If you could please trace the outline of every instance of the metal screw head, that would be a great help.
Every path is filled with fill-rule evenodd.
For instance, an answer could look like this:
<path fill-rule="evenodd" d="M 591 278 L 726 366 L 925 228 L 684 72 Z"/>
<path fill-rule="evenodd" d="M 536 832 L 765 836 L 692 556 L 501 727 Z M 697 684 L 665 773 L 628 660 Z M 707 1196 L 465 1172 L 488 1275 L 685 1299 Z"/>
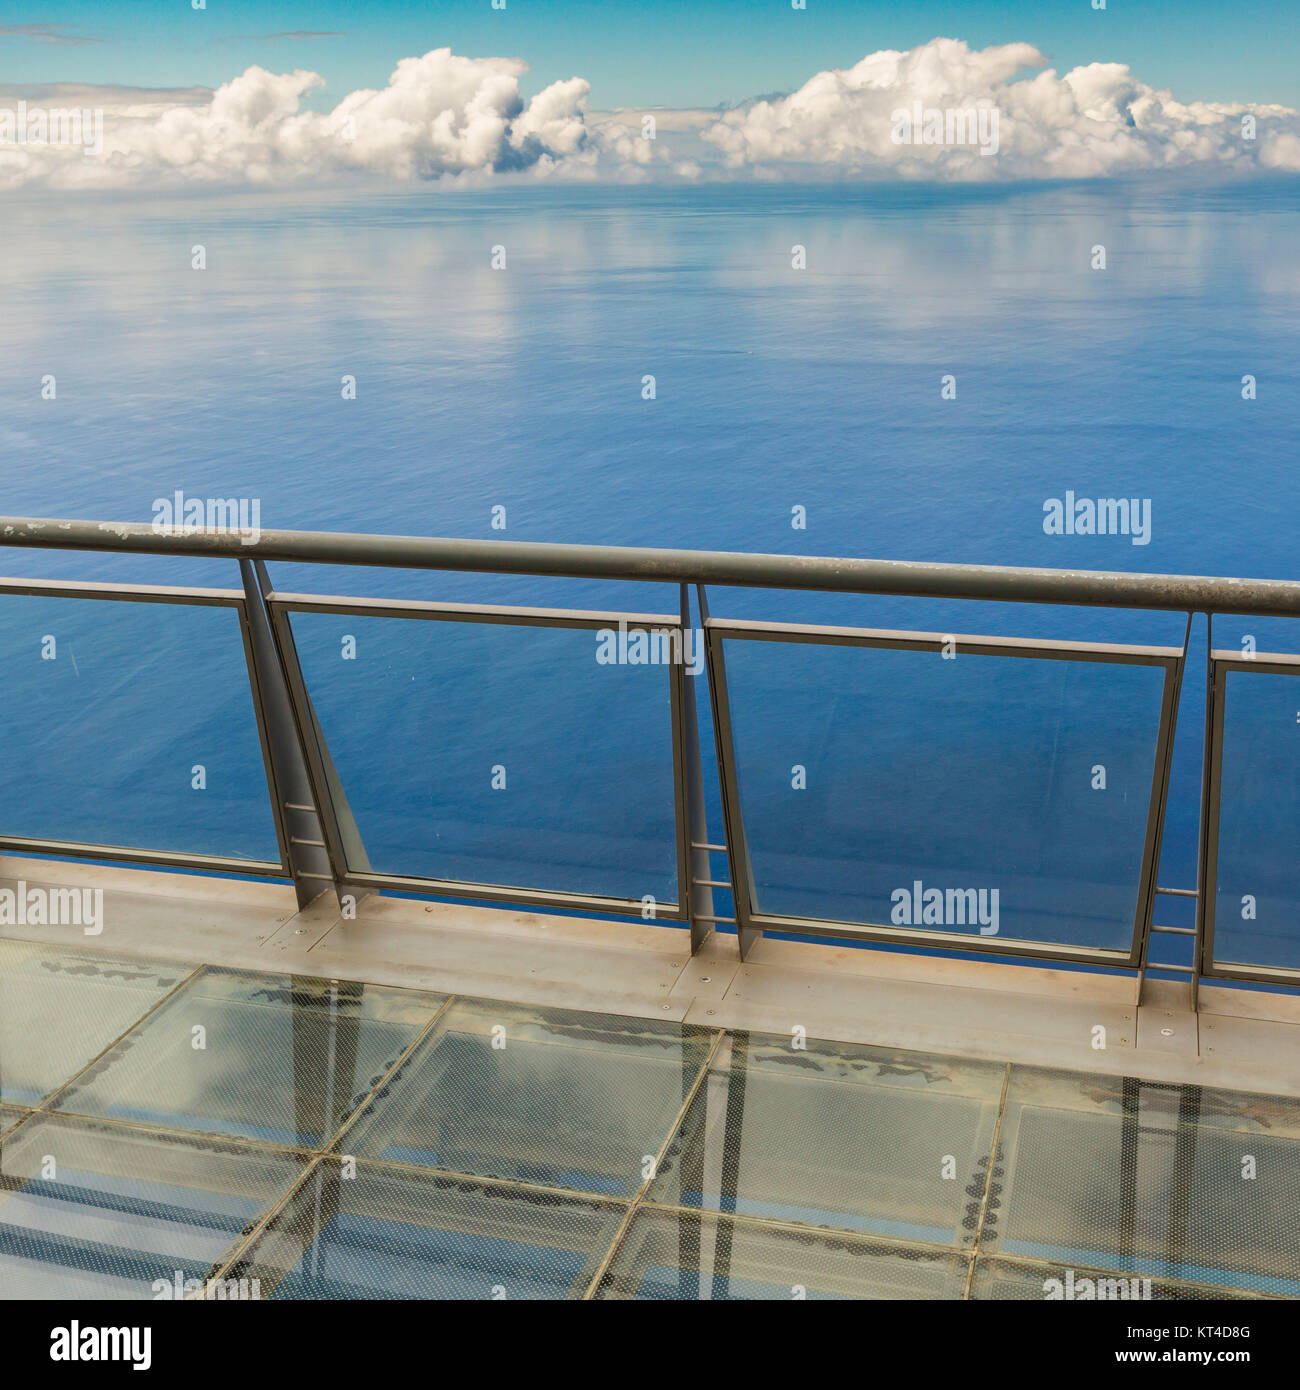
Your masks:
<path fill-rule="evenodd" d="M 700 977 L 701 982 L 706 982 L 706 983 L 711 981 L 711 977 L 707 976 L 702 976 L 704 977 Z"/>
<path fill-rule="evenodd" d="M 1162 1036 L 1168 1037 L 1174 1035 L 1174 1030 L 1169 1028 L 1164 1028 L 1160 1030 Z"/>

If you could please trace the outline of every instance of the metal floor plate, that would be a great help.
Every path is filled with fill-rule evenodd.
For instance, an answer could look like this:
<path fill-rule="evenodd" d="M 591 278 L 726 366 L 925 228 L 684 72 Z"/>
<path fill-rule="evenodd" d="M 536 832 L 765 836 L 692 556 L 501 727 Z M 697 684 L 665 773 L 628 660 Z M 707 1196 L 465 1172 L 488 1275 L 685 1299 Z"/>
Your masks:
<path fill-rule="evenodd" d="M 204 1296 L 237 1298 L 1024 1299 L 1300 1297 L 1300 1100 L 805 1039 L 439 995 L 419 991 L 118 958 L 92 950 L 0 941 L 0 1082 L 0 1294 L 7 1298 Z"/>

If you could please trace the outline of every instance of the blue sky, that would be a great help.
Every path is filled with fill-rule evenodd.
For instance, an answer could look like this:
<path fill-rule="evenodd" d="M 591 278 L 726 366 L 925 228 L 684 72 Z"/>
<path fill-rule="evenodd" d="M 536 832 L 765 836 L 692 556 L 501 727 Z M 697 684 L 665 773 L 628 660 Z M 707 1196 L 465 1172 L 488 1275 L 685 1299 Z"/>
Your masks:
<path fill-rule="evenodd" d="M 962 4 L 887 0 L 807 0 L 807 10 L 794 11 L 788 0 L 508 0 L 505 11 L 492 10 L 490 0 L 444 0 L 440 3 L 212 0 L 199 12 L 186 0 L 122 0 L 110 7 L 77 0 L 0 0 L 0 39 L 0 85 L 67 81 L 167 87 L 214 86 L 256 63 L 277 72 L 309 67 L 327 78 L 324 104 L 354 88 L 383 86 L 397 59 L 447 45 L 468 56 L 517 55 L 531 63 L 525 93 L 578 73 L 592 81 L 592 106 L 711 106 L 796 87 L 819 69 L 848 66 L 873 49 L 912 48 L 940 34 L 966 39 L 975 47 L 1025 40 L 1043 50 L 1060 70 L 1095 61 L 1125 62 L 1143 81 L 1189 99 L 1300 103 L 1297 0 L 1107 0 L 1107 10 L 1093 11 L 1090 0 L 962 0 Z M 298 33 L 328 37 L 270 37 Z"/>

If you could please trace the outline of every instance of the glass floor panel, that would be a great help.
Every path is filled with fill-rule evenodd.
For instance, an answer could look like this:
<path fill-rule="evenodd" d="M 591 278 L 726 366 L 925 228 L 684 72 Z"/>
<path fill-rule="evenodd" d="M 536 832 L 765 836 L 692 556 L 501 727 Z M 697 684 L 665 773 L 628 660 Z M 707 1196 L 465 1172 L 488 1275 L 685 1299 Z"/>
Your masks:
<path fill-rule="evenodd" d="M 144 961 L 93 951 L 0 938 L 0 1100 L 36 1105 L 92 1060 L 192 973 L 196 966 L 164 961 Z"/>
<path fill-rule="evenodd" d="M 1300 1297 L 1300 1102 L 1186 1086 L 1013 1067 L 1001 1132 L 1007 1187 L 1000 1210 L 990 1212 L 981 1243 L 985 1251 L 1233 1290 Z"/>
<path fill-rule="evenodd" d="M 734 1034 L 719 1052 L 708 1084 L 697 1093 L 678 1138 L 650 1190 L 650 1201 L 950 1246 L 973 1246 L 1006 1066 L 927 1057 L 875 1048 L 768 1035 Z"/>
<path fill-rule="evenodd" d="M 925 1300 L 961 1299 L 971 1257 L 935 1250 L 920 1250 L 907 1245 L 797 1231 L 720 1216 L 643 1207 L 637 1213 L 595 1295 L 602 1299 L 710 1300 L 904 1299 Z"/>
<path fill-rule="evenodd" d="M 96 951 L 0 941 L 0 1071 L 10 1104 L 0 1104 L 0 1297 L 156 1298 L 159 1279 L 179 1293 L 269 1298 L 1104 1299 L 1300 1298 L 1300 1100 L 910 1053 L 637 1019 L 124 958 Z"/>
<path fill-rule="evenodd" d="M 235 1248 L 246 1227 L 260 1218 L 300 1173 L 304 1162 L 290 1154 L 168 1135 L 70 1117 L 36 1114 L 0 1143 L 0 1299 L 67 1298 L 151 1299 L 158 1296 L 155 1280 L 170 1286 L 203 1276 Z"/>
<path fill-rule="evenodd" d="M 50 1108 L 176 1130 L 233 1135 L 280 1146 L 321 1148 L 391 1068 L 445 1001 L 442 996 L 375 986 L 209 968 L 187 984 L 60 1095 Z"/>
<path fill-rule="evenodd" d="M 700 1075 L 716 1036 L 711 1031 L 673 1023 L 470 1001 L 455 1002 L 385 1090 L 337 1144 L 340 1153 L 608 1196 L 630 1197 L 637 1192 L 672 1133 L 686 1099 Z"/>
<path fill-rule="evenodd" d="M 1099 1270 L 1041 1263 L 1029 1264 L 998 1258 L 981 1257 L 977 1260 L 969 1297 L 976 1300 L 1055 1301 L 1183 1301 L 1252 1299 L 1260 1296 L 1213 1287 L 1173 1283 L 1158 1279 Z"/>
<path fill-rule="evenodd" d="M 561 1299 L 582 1297 L 594 1279 L 625 1215 L 626 1204 L 478 1182 L 360 1162 L 350 1179 L 343 1159 L 324 1158 L 230 1273 L 231 1278 L 257 1280 L 260 1297 L 280 1299 Z"/>

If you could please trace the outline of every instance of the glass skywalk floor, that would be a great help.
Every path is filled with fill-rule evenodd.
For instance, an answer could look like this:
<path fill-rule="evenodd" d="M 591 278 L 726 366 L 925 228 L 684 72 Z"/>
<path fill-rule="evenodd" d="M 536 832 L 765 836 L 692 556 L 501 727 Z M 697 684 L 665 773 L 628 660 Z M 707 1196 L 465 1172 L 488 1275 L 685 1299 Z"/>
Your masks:
<path fill-rule="evenodd" d="M 163 962 L 0 939 L 0 1297 L 158 1298 L 166 1292 L 270 1298 L 995 1299 L 1300 1296 L 1300 1102 L 774 1036 Z"/>

